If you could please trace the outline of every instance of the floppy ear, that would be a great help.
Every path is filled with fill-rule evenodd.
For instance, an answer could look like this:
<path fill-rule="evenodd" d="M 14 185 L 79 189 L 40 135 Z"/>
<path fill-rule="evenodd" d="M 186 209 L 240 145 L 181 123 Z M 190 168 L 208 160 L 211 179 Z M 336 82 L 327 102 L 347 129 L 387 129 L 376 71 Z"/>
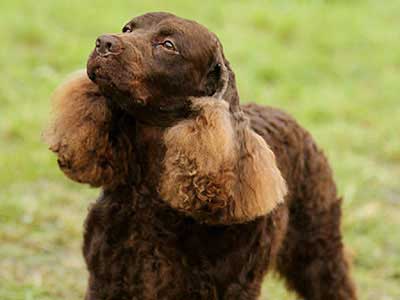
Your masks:
<path fill-rule="evenodd" d="M 199 221 L 210 224 L 226 224 L 247 222 L 269 213 L 282 202 L 287 191 L 285 182 L 276 164 L 275 157 L 263 138 L 254 132 L 250 127 L 249 122 L 241 111 L 235 113 L 229 112 L 229 106 L 226 101 L 213 98 L 198 98 L 193 100 L 193 110 L 197 111 L 196 118 L 183 120 L 169 129 L 164 136 L 166 151 L 164 162 L 164 171 L 161 178 L 160 191 L 161 196 L 174 208 L 192 216 Z"/>
<path fill-rule="evenodd" d="M 86 73 L 80 72 L 74 75 L 57 89 L 53 97 L 53 119 L 43 135 L 51 151 L 57 154 L 59 167 L 72 180 L 83 183 L 87 183 L 93 186 L 112 186 L 125 180 L 134 160 L 133 155 L 132 145 L 130 140 L 134 131 L 134 120 L 128 120 L 116 111 L 111 111 L 107 104 L 107 100 L 99 91 L 97 86 L 88 79 Z"/>

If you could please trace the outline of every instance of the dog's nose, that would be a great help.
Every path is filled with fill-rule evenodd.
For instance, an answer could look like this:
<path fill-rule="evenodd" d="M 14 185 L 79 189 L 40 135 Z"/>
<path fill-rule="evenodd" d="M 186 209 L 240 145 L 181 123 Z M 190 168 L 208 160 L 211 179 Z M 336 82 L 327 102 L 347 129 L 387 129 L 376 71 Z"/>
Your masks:
<path fill-rule="evenodd" d="M 120 39 L 112 35 L 103 35 L 99 37 L 98 37 L 96 41 L 96 52 L 100 55 L 105 56 L 111 54 L 118 54 L 122 52 L 123 48 Z"/>

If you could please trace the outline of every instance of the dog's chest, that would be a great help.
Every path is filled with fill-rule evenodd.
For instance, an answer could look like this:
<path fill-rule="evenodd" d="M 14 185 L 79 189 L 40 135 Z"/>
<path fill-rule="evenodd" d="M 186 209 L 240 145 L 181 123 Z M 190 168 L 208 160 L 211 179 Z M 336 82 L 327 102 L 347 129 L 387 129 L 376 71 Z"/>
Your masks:
<path fill-rule="evenodd" d="M 262 238 L 266 234 L 265 222 L 261 221 L 240 225 L 212 227 L 200 224 L 189 218 L 184 217 L 169 207 L 158 204 L 154 206 L 150 204 L 155 200 L 140 196 L 138 200 L 142 204 L 133 204 L 131 191 L 125 191 L 112 196 L 98 201 L 91 209 L 87 218 L 83 250 L 90 275 L 89 289 L 97 296 L 92 299 L 108 299 L 108 291 L 113 291 L 113 297 L 117 294 L 120 299 L 133 299 L 132 295 L 142 295 L 137 299 L 175 299 L 173 295 L 185 295 L 193 299 L 218 299 L 216 295 L 221 292 L 221 286 L 226 286 L 235 281 L 250 257 L 254 255 L 265 259 L 265 265 L 270 251 L 268 241 Z"/>

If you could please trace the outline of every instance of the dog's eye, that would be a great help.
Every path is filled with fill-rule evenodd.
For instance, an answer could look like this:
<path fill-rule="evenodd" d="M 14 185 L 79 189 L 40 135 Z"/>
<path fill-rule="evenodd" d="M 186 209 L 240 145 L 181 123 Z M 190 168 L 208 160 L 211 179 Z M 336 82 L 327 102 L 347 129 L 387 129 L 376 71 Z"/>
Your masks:
<path fill-rule="evenodd" d="M 168 50 L 175 51 L 176 51 L 174 44 L 169 40 L 167 40 L 163 42 L 162 45 L 162 46 Z"/>
<path fill-rule="evenodd" d="M 127 25 L 123 27 L 122 32 L 124 33 L 128 33 L 132 32 L 132 28 L 129 26 Z"/>

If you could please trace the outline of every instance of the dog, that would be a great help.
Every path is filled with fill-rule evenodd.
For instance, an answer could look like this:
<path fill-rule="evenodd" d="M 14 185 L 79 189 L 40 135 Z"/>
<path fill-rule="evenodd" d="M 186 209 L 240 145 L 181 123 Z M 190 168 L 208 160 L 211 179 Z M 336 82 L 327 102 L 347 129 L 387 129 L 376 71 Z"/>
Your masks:
<path fill-rule="evenodd" d="M 168 13 L 158 12 L 135 17 L 124 26 L 121 33 L 99 36 L 88 60 L 86 73 L 77 73 L 58 88 L 54 96 L 54 117 L 45 134 L 50 149 L 57 154 L 59 167 L 71 180 L 101 188 L 100 196 L 90 209 L 85 223 L 83 251 L 89 275 L 85 300 L 215 299 L 258 300 L 264 275 L 270 270 L 280 274 L 289 289 L 306 300 L 357 300 L 340 232 L 341 204 L 328 162 L 309 133 L 287 114 L 277 109 L 253 104 L 241 105 L 233 72 L 217 36 L 198 23 Z"/>

